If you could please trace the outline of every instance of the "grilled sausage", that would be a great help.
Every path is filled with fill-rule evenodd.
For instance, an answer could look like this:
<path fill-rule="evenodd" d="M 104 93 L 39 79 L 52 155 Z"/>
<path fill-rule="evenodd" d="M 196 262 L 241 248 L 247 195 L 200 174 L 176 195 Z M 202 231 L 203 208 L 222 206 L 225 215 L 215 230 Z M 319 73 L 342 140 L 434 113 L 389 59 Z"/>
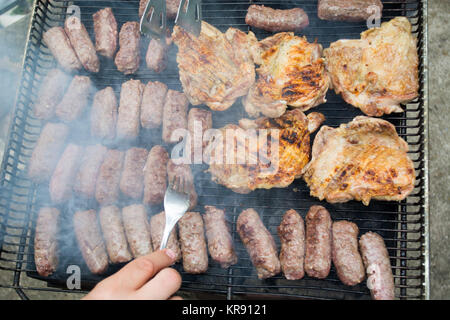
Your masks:
<path fill-rule="evenodd" d="M 159 213 L 152 216 L 150 220 L 150 226 L 152 242 L 153 247 L 155 250 L 159 250 L 161 243 L 163 235 L 165 224 L 165 211 Z M 168 239 L 166 248 L 170 249 L 174 252 L 176 257 L 175 261 L 179 261 L 181 258 L 181 252 L 176 231 L 176 226 L 171 232 Z"/>
<path fill-rule="evenodd" d="M 281 248 L 279 257 L 281 264 L 281 268 L 287 280 L 296 280 L 304 278 L 305 237 L 305 228 L 303 218 L 294 210 L 290 208 L 284 215 L 277 231 L 281 241 Z"/>
<path fill-rule="evenodd" d="M 149 81 L 145 87 L 143 93 L 140 114 L 140 119 L 142 127 L 147 129 L 156 128 L 160 126 L 162 122 L 163 109 L 166 96 L 168 88 L 165 84 L 157 81 L 153 82 Z"/>
<path fill-rule="evenodd" d="M 308 276 L 322 279 L 328 276 L 331 266 L 331 261 L 332 221 L 328 211 L 324 207 L 315 205 L 317 206 L 312 206 L 306 216 L 306 245 L 305 266 L 305 270 Z"/>
<path fill-rule="evenodd" d="M 181 246 L 181 250 L 183 259 L 183 268 L 186 273 L 197 274 L 206 272 L 208 268 L 208 257 L 204 231 L 204 224 L 201 215 L 197 212 L 186 212 L 178 222 L 179 232 L 179 238 Z"/>
<path fill-rule="evenodd" d="M 246 14 L 245 21 L 248 25 L 271 32 L 292 31 L 299 31 L 305 28 L 309 25 L 309 21 L 308 16 L 304 10 L 300 8 L 296 8 L 285 10 L 274 9 L 261 5 L 250 5 Z"/>
<path fill-rule="evenodd" d="M 43 128 L 34 149 L 29 163 L 28 172 L 28 177 L 33 181 L 37 183 L 41 183 L 48 180 L 51 176 L 65 145 L 66 139 L 69 133 L 69 129 L 67 125 L 60 123 L 47 123 Z"/>
<path fill-rule="evenodd" d="M 166 0 L 166 17 L 172 19 L 176 18 L 178 10 L 181 0 Z M 148 2 L 148 0 L 140 0 L 139 9 L 139 17 L 143 17 L 142 16 L 145 10 L 145 8 Z"/>
<path fill-rule="evenodd" d="M 57 240 L 59 224 L 59 219 L 60 211 L 56 208 L 46 207 L 42 207 L 39 212 L 36 224 L 34 244 L 34 256 L 36 268 L 39 275 L 43 276 L 47 276 L 56 271 L 58 263 L 58 242 Z"/>
<path fill-rule="evenodd" d="M 176 164 L 170 159 L 167 164 L 167 169 L 168 181 L 174 181 L 175 177 L 179 177 L 183 178 L 187 186 L 187 190 L 189 190 L 190 199 L 190 204 L 189 211 L 196 207 L 197 203 L 198 196 L 196 192 L 194 184 L 194 180 L 190 166 L 185 164 Z"/>
<path fill-rule="evenodd" d="M 63 69 L 69 72 L 80 69 L 82 65 L 77 56 L 73 48 L 67 35 L 62 27 L 53 27 L 46 31 L 43 35 L 43 40 L 51 52 Z"/>
<path fill-rule="evenodd" d="M 125 74 L 133 74 L 138 70 L 140 62 L 140 54 L 139 45 L 140 39 L 139 22 L 126 22 L 122 27 L 119 34 L 119 44 L 120 48 L 115 58 L 115 63 L 119 71 Z"/>
<path fill-rule="evenodd" d="M 203 140 L 204 133 L 208 130 L 212 128 L 212 113 L 207 110 L 196 108 L 191 108 L 188 114 L 188 126 L 189 136 L 188 140 L 191 153 L 191 159 L 192 163 L 197 164 L 201 164 L 203 161 L 203 151 L 206 147 L 208 142 Z"/>
<path fill-rule="evenodd" d="M 167 186 L 166 168 L 169 157 L 167 152 L 162 146 L 156 145 L 150 150 L 144 169 L 144 191 L 143 202 L 146 204 L 158 204 L 162 202 L 164 198 L 164 196 Z"/>
<path fill-rule="evenodd" d="M 79 247 L 85 262 L 91 272 L 95 274 L 101 274 L 105 272 L 108 267 L 108 257 L 102 237 L 100 228 L 97 219 L 97 215 L 95 210 L 88 210 L 86 211 L 77 211 L 73 217 L 73 221 L 74 229 L 78 244 Z"/>
<path fill-rule="evenodd" d="M 99 212 L 100 223 L 109 258 L 112 263 L 123 263 L 131 260 L 132 256 L 129 250 L 124 228 L 122 222 L 122 217 L 120 209 L 117 206 L 113 205 L 111 206 L 102 207 Z"/>
<path fill-rule="evenodd" d="M 187 129 L 187 111 L 189 103 L 184 93 L 168 89 L 165 102 L 163 110 L 163 119 L 162 138 L 164 142 L 169 143 L 175 143 L 180 141 L 183 136 L 184 138 L 183 132 L 173 133 L 177 129 Z"/>
<path fill-rule="evenodd" d="M 70 79 L 68 75 L 59 69 L 51 69 L 43 80 L 42 84 L 39 91 L 37 99 L 33 106 L 33 112 L 35 117 L 43 120 L 47 120 L 53 117 L 57 104 L 61 101 Z"/>
<path fill-rule="evenodd" d="M 107 87 L 99 91 L 95 94 L 91 108 L 90 121 L 91 133 L 92 137 L 97 138 L 102 141 L 112 141 L 115 137 L 116 132 L 117 112 L 118 105 L 117 104 L 117 100 L 114 92 L 111 87 Z"/>
<path fill-rule="evenodd" d="M 148 221 L 147 212 L 144 206 L 140 204 L 133 204 L 122 209 L 122 216 L 128 243 L 134 257 L 137 258 L 141 256 L 149 254 L 153 251 L 151 242 L 151 238 L 150 229 Z"/>
<path fill-rule="evenodd" d="M 256 269 L 257 273 L 259 279 L 266 279 L 280 273 L 281 269 L 280 262 L 278 258 L 276 245 L 274 239 L 261 220 L 257 212 L 254 209 L 250 208 L 240 214 L 237 220 L 237 230 L 242 242 L 246 248 L 252 262 Z"/>
<path fill-rule="evenodd" d="M 124 156 L 124 152 L 117 150 L 108 150 L 106 154 L 103 162 L 100 168 L 97 178 L 96 184 L 95 197 L 98 203 L 102 205 L 108 205 L 117 202 L 119 195 L 119 186 L 123 164 Z"/>
<path fill-rule="evenodd" d="M 126 151 L 122 174 L 120 182 L 120 189 L 122 193 L 131 198 L 137 200 L 142 197 L 144 183 L 143 172 L 144 168 L 148 155 L 148 150 L 141 148 L 131 148 Z"/>
<path fill-rule="evenodd" d="M 86 76 L 75 76 L 71 82 L 67 90 L 60 103 L 56 107 L 55 111 L 55 115 L 62 121 L 66 122 L 70 122 L 78 119 L 82 114 L 88 104 L 89 98 L 92 88 L 92 86 L 90 78 Z"/>
<path fill-rule="evenodd" d="M 108 151 L 106 147 L 99 144 L 96 145 L 90 145 L 85 148 L 85 152 L 81 161 L 81 164 L 75 180 L 74 191 L 79 195 L 88 199 L 95 197 L 95 191 L 97 179 L 99 171 L 107 152 Z"/>
<path fill-rule="evenodd" d="M 153 72 L 159 73 L 166 69 L 168 60 L 167 54 L 169 47 L 168 45 L 164 44 L 159 40 L 155 39 L 151 39 L 149 43 L 146 55 L 146 64 L 149 69 L 155 71 Z"/>
<path fill-rule="evenodd" d="M 339 221 L 332 224 L 332 260 L 337 272 L 339 279 L 346 285 L 353 286 L 363 281 L 365 277 L 365 272 L 362 259 L 358 249 L 358 240 L 357 238 L 359 231 L 358 227 L 354 223 L 347 221 Z"/>
<path fill-rule="evenodd" d="M 85 27 L 78 17 L 74 16 L 69 16 L 65 21 L 65 31 L 80 62 L 81 62 L 85 69 L 91 72 L 98 72 L 100 68 L 100 63 L 96 53 L 95 48 Z"/>
<path fill-rule="evenodd" d="M 143 89 L 143 84 L 138 80 L 130 80 L 123 83 L 121 87 L 120 98 L 120 102 L 118 111 L 117 130 L 116 137 L 120 140 L 131 140 L 135 139 L 139 136 L 140 126 L 140 111 Z"/>
<path fill-rule="evenodd" d="M 237 257 L 233 247 L 232 239 L 229 228 L 225 219 L 225 211 L 212 206 L 205 206 L 205 213 L 203 217 L 206 232 L 206 236 L 208 244 L 208 248 L 211 258 L 219 263 L 222 268 L 227 268 L 232 265 L 237 263 Z"/>
<path fill-rule="evenodd" d="M 73 186 L 79 167 L 82 154 L 84 148 L 78 145 L 72 144 L 68 144 L 57 164 L 50 180 L 49 187 L 49 191 L 51 199 L 54 204 L 60 204 L 70 199 L 72 195 Z"/>
<path fill-rule="evenodd" d="M 394 285 L 394 281 L 388 252 L 382 237 L 376 233 L 372 232 L 368 232 L 360 238 L 359 243 L 362 256 L 367 275 L 367 285 L 371 292 L 373 299 L 378 300 L 391 300 L 395 299 Z"/>
<path fill-rule="evenodd" d="M 366 21 L 371 15 L 375 14 L 371 7 L 375 9 L 379 10 L 380 16 L 382 11 L 383 5 L 380 0 L 348 0 L 344 1 L 340 0 L 318 0 L 318 17 L 323 20 L 338 21 L 347 21 L 351 22 Z"/>
<path fill-rule="evenodd" d="M 97 52 L 101 55 L 111 59 L 113 58 L 117 48 L 117 42 L 118 30 L 117 23 L 111 8 L 107 7 L 96 12 L 93 16 L 94 29 L 96 42 L 95 47 Z"/>

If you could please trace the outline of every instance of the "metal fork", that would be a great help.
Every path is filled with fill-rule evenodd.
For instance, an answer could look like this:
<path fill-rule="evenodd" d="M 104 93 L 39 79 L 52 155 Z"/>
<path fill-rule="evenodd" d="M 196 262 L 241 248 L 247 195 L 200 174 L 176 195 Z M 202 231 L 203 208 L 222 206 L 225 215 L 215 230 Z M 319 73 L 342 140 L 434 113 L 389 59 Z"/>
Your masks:
<path fill-rule="evenodd" d="M 181 176 L 176 176 L 169 182 L 169 186 L 167 187 L 164 199 L 165 220 L 165 226 L 163 235 L 160 247 L 160 251 L 166 247 L 169 236 L 172 230 L 175 226 L 178 221 L 186 212 L 190 206 L 190 202 L 189 185 L 185 177 Z"/>

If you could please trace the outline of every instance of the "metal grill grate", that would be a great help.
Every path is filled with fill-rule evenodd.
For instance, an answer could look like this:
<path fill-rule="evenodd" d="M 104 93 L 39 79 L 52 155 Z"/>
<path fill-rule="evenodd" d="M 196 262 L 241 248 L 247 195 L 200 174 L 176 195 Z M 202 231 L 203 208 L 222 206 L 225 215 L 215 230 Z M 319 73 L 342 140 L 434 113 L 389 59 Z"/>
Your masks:
<path fill-rule="evenodd" d="M 64 207 L 60 246 L 60 265 L 56 273 L 46 279 L 36 273 L 33 258 L 34 227 L 38 205 L 47 201 L 46 187 L 31 184 L 26 177 L 26 167 L 41 128 L 41 123 L 32 117 L 31 108 L 41 81 L 48 69 L 55 66 L 55 60 L 41 41 L 43 32 L 53 26 L 64 24 L 67 7 L 72 4 L 80 6 L 82 20 L 93 39 L 92 13 L 107 6 L 112 7 L 120 28 L 125 21 L 137 21 L 138 0 L 118 0 L 104 1 L 82 0 L 76 1 L 36 0 L 15 111 L 9 133 L 9 139 L 2 166 L 0 191 L 0 269 L 10 271 L 11 283 L 0 283 L 0 287 L 14 288 L 22 298 L 26 298 L 25 290 L 64 291 L 67 266 L 73 264 L 82 266 L 82 288 L 90 288 L 104 277 L 90 274 L 75 243 L 70 218 L 75 208 L 85 205 L 73 201 Z M 388 247 L 394 274 L 397 297 L 401 299 L 420 299 L 428 296 L 427 248 L 427 178 L 426 161 L 427 147 L 426 130 L 427 126 L 426 33 L 426 0 L 392 0 L 383 2 L 383 22 L 400 15 L 407 16 L 412 23 L 414 35 L 418 38 L 420 85 L 420 97 L 405 106 L 406 112 L 383 117 L 396 125 L 397 131 L 410 145 L 409 154 L 414 161 L 417 174 L 416 188 L 409 198 L 399 203 L 373 201 L 368 208 L 357 202 L 331 205 L 320 203 L 328 208 L 334 220 L 345 219 L 355 222 L 363 233 L 370 230 L 382 234 Z M 183 274 L 183 289 L 217 293 L 229 299 L 244 295 L 251 297 L 274 297 L 330 299 L 369 299 L 370 295 L 365 283 L 352 287 L 343 286 L 333 268 L 327 280 L 319 280 L 306 277 L 299 281 L 287 281 L 280 275 L 263 281 L 258 279 L 245 250 L 235 232 L 235 220 L 243 208 L 253 207 L 261 214 L 264 223 L 274 236 L 283 213 L 290 208 L 297 209 L 304 218 L 309 207 L 320 202 L 310 197 L 308 188 L 302 180 L 297 180 L 287 189 L 258 190 L 246 195 L 238 195 L 211 182 L 209 175 L 203 172 L 205 167 L 197 166 L 194 170 L 199 200 L 198 211 L 206 204 L 225 208 L 231 223 L 239 264 L 224 270 L 211 261 L 208 273 L 201 275 Z M 260 3 L 277 8 L 301 7 L 309 14 L 310 26 L 302 33 L 311 41 L 317 40 L 325 49 L 332 42 L 342 38 L 359 38 L 359 34 L 366 29 L 365 23 L 353 23 L 322 21 L 317 18 L 317 0 L 289 1 L 219 1 L 203 0 L 203 19 L 224 31 L 230 26 L 253 31 L 260 40 L 269 34 L 245 25 L 244 17 L 249 3 Z M 131 78 L 163 81 L 172 89 L 181 90 L 176 66 L 174 45 L 170 52 L 169 67 L 159 75 L 146 69 L 144 60 L 136 76 L 125 76 L 118 72 L 112 62 L 101 58 L 101 73 L 90 76 L 98 88 L 112 86 L 118 95 L 121 83 Z M 351 120 L 362 112 L 344 103 L 331 89 L 327 95 L 328 102 L 314 109 L 327 117 L 325 124 L 334 127 Z M 226 112 L 213 114 L 213 126 L 217 128 L 245 116 L 241 105 L 237 103 Z M 148 148 L 160 142 L 161 133 L 157 130 L 144 132 L 137 144 Z M 44 280 L 52 287 L 35 287 L 24 284 L 24 273 L 31 277 Z M 89 138 L 83 135 L 86 121 L 82 120 L 74 125 L 77 129 L 71 139 Z M 144 39 L 141 53 L 144 57 L 148 39 Z M 151 208 L 151 213 L 158 213 L 162 208 Z M 108 270 L 109 275 L 121 266 L 116 266 Z"/>

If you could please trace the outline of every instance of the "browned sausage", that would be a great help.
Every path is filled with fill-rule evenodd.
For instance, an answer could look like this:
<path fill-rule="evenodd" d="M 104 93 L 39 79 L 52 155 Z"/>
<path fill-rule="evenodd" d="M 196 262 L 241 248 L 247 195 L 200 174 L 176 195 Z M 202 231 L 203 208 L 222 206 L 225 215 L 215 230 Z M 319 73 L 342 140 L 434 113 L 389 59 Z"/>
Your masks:
<path fill-rule="evenodd" d="M 98 72 L 100 68 L 100 63 L 96 53 L 95 48 L 85 27 L 78 17 L 74 16 L 69 16 L 65 21 L 65 31 L 73 47 L 78 58 L 86 70 L 93 72 Z"/>
<path fill-rule="evenodd" d="M 117 150 L 108 150 L 106 154 L 103 162 L 100 168 L 96 183 L 95 197 L 98 203 L 102 205 L 108 205 L 117 202 L 119 195 L 119 186 L 123 164 L 124 158 L 124 152 Z"/>
<path fill-rule="evenodd" d="M 92 88 L 92 86 L 90 78 L 86 76 L 75 76 L 71 82 L 67 90 L 60 103 L 56 106 L 55 115 L 61 120 L 65 122 L 70 122 L 75 120 L 79 118 L 82 114 L 88 104 L 89 98 Z"/>
<path fill-rule="evenodd" d="M 383 5 L 380 0 L 348 0 L 344 1 L 340 0 L 318 0 L 318 17 L 323 20 L 356 22 L 361 21 L 366 21 L 374 12 L 368 9 L 373 6 L 378 8 L 380 15 L 382 11 Z"/>
<path fill-rule="evenodd" d="M 112 263 L 123 263 L 132 259 L 132 256 L 129 250 L 124 228 L 122 221 L 122 217 L 120 209 L 117 206 L 114 205 L 110 206 L 102 207 L 99 212 L 100 223 L 108 254 L 109 257 Z"/>
<path fill-rule="evenodd" d="M 156 145 L 150 150 L 144 169 L 144 193 L 143 202 L 146 204 L 158 204 L 163 201 L 165 192 L 167 187 L 166 169 L 169 157 L 167 152 L 162 146 Z"/>
<path fill-rule="evenodd" d="M 118 106 L 116 97 L 114 92 L 111 87 L 107 87 L 99 91 L 95 94 L 92 105 L 91 110 L 90 118 L 91 132 L 92 137 L 100 139 L 102 141 L 110 141 L 114 139 L 116 132 L 117 112 Z"/>
<path fill-rule="evenodd" d="M 122 209 L 122 214 L 123 222 L 129 246 L 131 250 L 134 257 L 137 258 L 141 256 L 149 254 L 153 251 L 151 241 L 151 237 L 149 224 L 148 219 L 147 212 L 144 206 L 140 204 L 133 204 Z"/>
<path fill-rule="evenodd" d="M 168 60 L 167 53 L 170 47 L 166 44 L 164 44 L 159 40 L 155 39 L 151 39 L 148 46 L 146 56 L 146 64 L 149 69 L 155 71 L 153 72 L 159 73 L 166 69 Z"/>
<path fill-rule="evenodd" d="M 189 191 L 190 199 L 190 205 L 189 210 L 192 210 L 197 204 L 198 196 L 195 189 L 194 183 L 194 179 L 192 173 L 191 167 L 186 164 L 176 164 L 171 158 L 167 164 L 167 169 L 168 181 L 174 181 L 175 177 L 183 177 Z"/>
<path fill-rule="evenodd" d="M 152 216 L 150 220 L 150 227 L 151 233 L 152 243 L 154 250 L 159 250 L 161 243 L 165 226 L 165 211 L 159 213 Z M 166 248 L 171 249 L 174 253 L 176 257 L 175 261 L 179 261 L 181 258 L 181 252 L 176 230 L 176 226 L 170 234 L 168 239 Z"/>
<path fill-rule="evenodd" d="M 142 197 L 144 182 L 143 172 L 148 155 L 148 151 L 143 148 L 131 148 L 126 151 L 122 174 L 120 182 L 120 189 L 122 193 L 131 198 L 137 200 Z"/>
<path fill-rule="evenodd" d="M 181 0 L 166 0 L 166 17 L 172 19 L 176 18 L 178 10 Z M 145 10 L 145 8 L 148 2 L 148 0 L 140 0 L 139 9 L 139 17 L 143 17 L 142 16 Z"/>
<path fill-rule="evenodd" d="M 69 128 L 67 125 L 60 123 L 47 123 L 43 128 L 34 149 L 29 163 L 28 172 L 28 177 L 33 181 L 37 183 L 41 183 L 48 180 L 51 176 L 62 152 L 65 145 L 66 139 L 69 133 Z"/>
<path fill-rule="evenodd" d="M 70 77 L 65 73 L 59 69 L 51 69 L 43 80 L 42 84 L 39 91 L 37 99 L 33 106 L 33 113 L 36 118 L 44 120 L 47 120 L 53 117 L 57 104 L 60 102 L 62 98 L 70 80 Z"/>
<path fill-rule="evenodd" d="M 332 228 L 332 259 L 339 278 L 345 285 L 353 286 L 363 281 L 365 277 L 365 272 L 362 259 L 358 249 L 358 240 L 357 238 L 359 231 L 358 227 L 354 223 L 347 221 L 338 221 L 333 223 Z"/>
<path fill-rule="evenodd" d="M 79 170 L 76 177 L 74 187 L 74 191 L 79 195 L 89 199 L 95 197 L 95 190 L 97 178 L 99 171 L 104 159 L 107 152 L 108 151 L 106 147 L 99 144 L 95 145 L 86 146 Z"/>
<path fill-rule="evenodd" d="M 168 88 L 165 84 L 157 81 L 153 82 L 149 81 L 144 89 L 141 106 L 141 110 L 140 117 L 142 127 L 147 129 L 156 128 L 160 126 L 162 122 L 162 119 L 164 103 Z"/>
<path fill-rule="evenodd" d="M 257 212 L 254 209 L 250 208 L 243 211 L 239 216 L 236 223 L 237 230 L 242 242 L 246 248 L 252 262 L 256 269 L 257 273 L 259 279 L 266 279 L 280 273 L 281 269 L 281 265 L 278 257 L 276 245 L 274 239 L 261 220 Z"/>
<path fill-rule="evenodd" d="M 187 129 L 187 114 L 189 103 L 184 93 L 168 89 L 165 102 L 163 110 L 163 121 L 162 138 L 164 142 L 169 143 L 175 143 L 179 141 L 185 135 L 181 132 L 182 135 L 177 134 L 172 136 L 177 129 Z"/>
<path fill-rule="evenodd" d="M 179 231 L 179 235 L 183 260 L 183 268 L 185 272 L 195 274 L 203 273 L 207 271 L 208 267 L 208 257 L 204 231 L 204 225 L 200 213 L 196 212 L 186 212 L 178 223 Z"/>
<path fill-rule="evenodd" d="M 57 164 L 50 180 L 49 187 L 49 191 L 51 199 L 54 204 L 60 204 L 70 199 L 72 195 L 73 185 L 77 174 L 84 148 L 78 145 L 72 144 L 68 144 Z"/>
<path fill-rule="evenodd" d="M 282 271 L 288 280 L 295 280 L 302 279 L 304 275 L 305 240 L 305 228 L 303 219 L 295 210 L 291 209 L 284 214 L 280 225 L 278 228 L 278 232 L 281 242 L 281 247 L 279 259 L 280 259 Z"/>
<path fill-rule="evenodd" d="M 139 22 L 126 22 L 122 27 L 119 34 L 119 44 L 120 48 L 115 58 L 115 63 L 119 71 L 125 74 L 133 74 L 138 70 L 140 62 L 140 52 L 139 47 L 140 39 Z"/>
<path fill-rule="evenodd" d="M 95 34 L 96 46 L 96 51 L 101 55 L 111 59 L 113 58 L 117 47 L 117 42 L 118 30 L 117 23 L 111 8 L 107 7 L 96 12 L 93 16 L 94 30 Z"/>
<path fill-rule="evenodd" d="M 378 300 L 391 300 L 395 299 L 395 292 L 394 281 L 389 256 L 386 246 L 382 237 L 376 233 L 372 232 L 368 232 L 360 238 L 359 243 L 362 256 L 367 275 L 367 285 L 371 292 L 373 299 Z"/>
<path fill-rule="evenodd" d="M 46 207 L 42 207 L 39 212 L 36 224 L 34 246 L 34 256 L 36 268 L 39 275 L 43 276 L 47 276 L 51 274 L 56 270 L 58 263 L 58 238 L 59 219 L 60 211 L 56 208 Z"/>
<path fill-rule="evenodd" d="M 203 152 L 206 148 L 207 142 L 203 140 L 204 133 L 208 130 L 212 128 L 212 113 L 207 110 L 196 108 L 191 108 L 188 114 L 189 145 L 191 153 L 191 159 L 192 163 L 197 164 L 202 164 L 203 160 Z"/>
<path fill-rule="evenodd" d="M 120 140 L 131 140 L 135 139 L 139 136 L 140 126 L 140 109 L 144 85 L 138 80 L 130 80 L 123 83 L 121 87 L 120 98 L 120 102 L 118 111 L 117 130 L 116 137 Z"/>
<path fill-rule="evenodd" d="M 70 41 L 63 28 L 58 26 L 59 27 L 53 27 L 51 28 L 43 34 L 43 41 L 47 46 L 62 68 L 69 72 L 79 69 L 83 66 L 82 65 L 77 56 L 70 42 Z"/>
<path fill-rule="evenodd" d="M 324 207 L 316 205 L 317 206 L 312 206 L 306 216 L 306 245 L 305 266 L 305 270 L 308 276 L 322 279 L 328 276 L 331 266 L 331 261 L 332 221 L 329 212 Z"/>
<path fill-rule="evenodd" d="M 268 31 L 272 32 L 291 31 L 300 31 L 309 25 L 309 21 L 308 16 L 304 10 L 300 8 L 296 8 L 285 10 L 273 9 L 269 7 L 261 5 L 250 5 L 246 16 L 245 21 L 248 25 Z"/>
<path fill-rule="evenodd" d="M 108 267 L 108 257 L 101 233 L 97 218 L 96 210 L 88 210 L 86 211 L 77 211 L 73 217 L 73 221 L 74 229 L 78 244 L 79 247 L 85 262 L 91 272 L 95 274 L 101 274 L 105 272 Z"/>
<path fill-rule="evenodd" d="M 203 215 L 209 252 L 212 259 L 220 263 L 222 268 L 227 268 L 232 265 L 237 263 L 237 257 L 233 247 L 233 244 L 231 234 L 225 218 L 225 211 L 212 206 L 205 206 L 205 214 Z"/>

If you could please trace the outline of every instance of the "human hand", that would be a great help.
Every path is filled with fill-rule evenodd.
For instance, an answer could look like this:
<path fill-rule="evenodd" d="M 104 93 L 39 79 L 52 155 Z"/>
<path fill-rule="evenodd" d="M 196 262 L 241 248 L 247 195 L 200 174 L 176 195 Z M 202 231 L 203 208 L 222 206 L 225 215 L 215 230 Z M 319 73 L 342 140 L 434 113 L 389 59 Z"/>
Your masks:
<path fill-rule="evenodd" d="M 139 300 L 181 300 L 181 297 L 170 297 L 181 287 L 181 275 L 174 269 L 168 267 L 175 262 L 175 254 L 169 249 L 164 249 L 136 259 L 130 262 L 117 272 L 111 276 L 98 283 L 90 293 L 83 298 L 87 300 L 126 300 L 130 299 Z"/>

